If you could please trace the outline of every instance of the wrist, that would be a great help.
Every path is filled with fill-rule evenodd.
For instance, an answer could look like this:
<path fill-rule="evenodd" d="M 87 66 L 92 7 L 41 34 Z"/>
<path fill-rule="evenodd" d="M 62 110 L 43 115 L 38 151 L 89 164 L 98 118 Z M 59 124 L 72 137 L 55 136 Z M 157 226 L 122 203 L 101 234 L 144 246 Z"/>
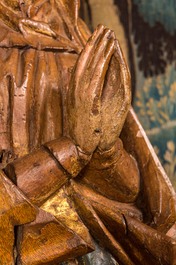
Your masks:
<path fill-rule="evenodd" d="M 91 167 L 98 169 L 106 169 L 110 167 L 116 163 L 120 158 L 122 156 L 123 148 L 123 144 L 121 139 L 119 138 L 118 138 L 114 145 L 108 150 L 102 150 L 101 148 L 97 148 L 96 152 L 93 154 L 91 162 L 90 161 Z"/>

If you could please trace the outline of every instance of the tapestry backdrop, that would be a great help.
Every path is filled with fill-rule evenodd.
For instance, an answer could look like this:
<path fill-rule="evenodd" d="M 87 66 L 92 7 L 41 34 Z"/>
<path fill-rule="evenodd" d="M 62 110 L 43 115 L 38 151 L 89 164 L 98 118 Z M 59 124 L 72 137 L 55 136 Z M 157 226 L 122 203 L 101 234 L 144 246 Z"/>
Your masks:
<path fill-rule="evenodd" d="M 97 24 L 101 23 L 115 30 L 117 38 L 118 38 L 130 67 L 132 77 L 133 99 L 133 106 L 152 144 L 176 190 L 176 0 L 81 0 L 81 10 L 82 16 L 86 19 L 92 31 Z"/>

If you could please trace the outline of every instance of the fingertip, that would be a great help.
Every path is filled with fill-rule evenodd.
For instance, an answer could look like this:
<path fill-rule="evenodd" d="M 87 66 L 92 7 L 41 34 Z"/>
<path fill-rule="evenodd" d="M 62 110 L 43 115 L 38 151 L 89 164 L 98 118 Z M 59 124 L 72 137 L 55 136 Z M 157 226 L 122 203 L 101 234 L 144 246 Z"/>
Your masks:
<path fill-rule="evenodd" d="M 113 53 L 115 51 L 115 47 L 114 38 L 112 36 L 109 38 L 109 42 L 108 43 L 105 51 L 104 54 L 105 59 L 108 59 L 110 55 L 111 57 Z"/>
<path fill-rule="evenodd" d="M 105 26 L 101 24 L 98 24 L 96 30 L 101 30 L 105 28 Z"/>
<path fill-rule="evenodd" d="M 120 61 L 121 64 L 126 65 L 122 50 L 120 46 L 119 42 L 116 38 L 115 40 L 115 45 L 116 51 L 115 55 L 117 56 Z"/>
<path fill-rule="evenodd" d="M 107 28 L 105 28 L 103 33 L 102 40 L 104 38 L 108 39 L 107 40 L 112 38 L 112 35 L 113 31 L 111 29 Z"/>
<path fill-rule="evenodd" d="M 112 36 L 114 39 L 115 40 L 116 40 L 116 36 L 114 31 L 112 29 Z"/>
<path fill-rule="evenodd" d="M 105 28 L 103 25 L 99 24 L 91 36 L 88 42 L 90 43 L 94 43 L 94 42 L 98 37 L 99 39 L 100 34 L 102 33 Z"/>

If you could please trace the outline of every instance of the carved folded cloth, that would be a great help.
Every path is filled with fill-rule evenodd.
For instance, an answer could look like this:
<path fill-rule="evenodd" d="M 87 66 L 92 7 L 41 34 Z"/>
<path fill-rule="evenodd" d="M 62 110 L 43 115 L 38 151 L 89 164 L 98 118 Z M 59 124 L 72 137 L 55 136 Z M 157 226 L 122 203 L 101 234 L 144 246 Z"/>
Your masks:
<path fill-rule="evenodd" d="M 82 170 L 76 147 L 72 141 L 62 137 L 68 135 L 67 131 L 68 121 L 65 109 L 71 69 L 75 64 L 79 52 L 84 42 L 84 32 L 79 31 L 79 25 L 81 21 L 77 19 L 77 1 L 59 0 L 48 1 L 38 0 L 31 3 L 27 0 L 23 8 L 19 5 L 7 7 L 4 0 L 0 4 L 0 28 L 1 32 L 0 43 L 0 65 L 3 65 L 0 74 L 0 136 L 1 168 L 5 167 L 8 162 L 13 162 L 6 168 L 6 172 L 13 181 L 16 177 L 17 184 L 27 197 L 40 208 L 39 213 L 35 221 L 22 227 L 19 235 L 18 258 L 22 260 L 21 264 L 41 264 L 41 257 L 45 256 L 44 265 L 64 261 L 69 257 L 73 257 L 85 254 L 93 248 L 86 226 L 90 229 L 92 235 L 108 248 L 120 263 L 124 265 L 145 264 L 171 264 L 174 259 L 175 241 L 165 236 L 165 228 L 167 231 L 175 220 L 175 209 L 172 205 L 175 201 L 166 179 L 159 181 L 159 173 L 154 171 L 156 165 L 148 154 L 149 147 L 141 148 L 141 141 L 137 137 L 139 128 L 135 129 L 134 118 L 129 121 L 133 121 L 132 132 L 128 132 L 132 125 L 128 125 L 125 141 L 130 140 L 128 145 L 135 146 L 135 153 L 142 150 L 136 157 L 140 167 L 139 172 L 135 160 L 124 149 L 120 139 L 112 149 L 102 153 L 98 150 L 92 157 L 92 161 Z M 142 180 L 146 180 L 146 192 L 155 190 L 151 186 L 157 187 L 156 202 L 147 197 L 151 207 L 151 217 L 148 223 L 144 224 L 142 218 L 146 217 L 134 206 L 140 195 L 139 190 Z M 170 205 L 166 207 L 163 203 L 163 198 L 169 198 Z M 11 244 L 9 253 L 13 260 L 13 244 Z M 75 177 L 80 171 L 82 172 L 77 179 L 71 181 L 71 177 Z M 10 219 L 10 227 L 17 224 L 21 224 L 23 220 L 14 224 Z M 154 166 L 146 168 L 151 160 Z M 6 183 L 6 177 L 2 176 L 3 183 Z M 86 31 L 83 23 L 81 31 Z M 11 182 L 10 187 L 17 189 Z M 141 157 L 145 160 L 140 165 Z M 149 177 L 153 178 L 150 184 Z M 156 230 L 149 226 L 154 225 Z M 70 153 L 73 149 L 77 152 Z M 156 241 L 158 246 L 155 251 Z M 16 1 L 8 1 L 12 4 Z M 130 138 L 134 133 L 134 139 Z M 143 173 L 144 177 L 139 178 Z M 142 210 L 146 207 L 142 205 Z M 5 217 L 7 212 L 3 212 Z M 13 228 L 11 234 L 13 238 Z M 147 160 L 145 155 L 147 151 Z"/>
<path fill-rule="evenodd" d="M 63 124 L 62 117 L 63 113 L 62 108 L 62 103 L 65 97 L 64 85 L 62 81 L 63 70 L 61 74 L 62 56 L 52 52 L 40 51 L 33 49 L 16 49 L 18 48 L 8 49 L 0 48 L 0 65 L 4 65 L 0 73 L 0 115 L 0 142 L 1 146 L 0 150 L 2 157 L 2 167 L 11 160 L 17 157 L 20 157 L 30 152 L 37 147 L 41 146 L 41 144 L 57 138 L 61 138 L 63 131 Z M 74 60 L 76 59 L 75 55 L 70 55 Z"/>
<path fill-rule="evenodd" d="M 10 2 L 8 7 L 6 1 L 0 1 L 0 65 L 3 65 L 0 75 L 0 144 L 0 154 L 2 162 L 0 166 L 2 168 L 10 161 L 17 157 L 20 157 L 30 152 L 41 144 L 60 137 L 65 133 L 66 127 L 66 116 L 64 112 L 68 81 L 70 76 L 70 70 L 75 64 L 77 58 L 77 54 L 82 49 L 86 36 L 86 27 L 77 16 L 77 5 L 75 1 L 69 2 L 69 8 L 67 1 L 63 0 L 49 1 L 42 1 L 25 1 L 23 7 L 14 1 Z M 79 24 L 81 23 L 81 31 L 79 31 Z"/>
<path fill-rule="evenodd" d="M 50 2 L 51 1 L 33 1 L 33 4 L 28 4 L 24 2 L 23 5 L 15 7 L 6 5 L 5 1 L 1 1 L 0 6 L 0 26 L 1 32 L 0 43 L 0 47 L 22 47 L 26 46 L 31 47 L 38 49 L 54 49 L 58 50 L 63 49 L 69 51 L 74 51 L 78 53 L 82 49 L 83 35 L 79 36 L 80 34 L 78 28 L 80 23 L 85 28 L 83 24 L 80 19 L 77 19 L 77 10 L 76 5 L 73 0 L 68 11 L 68 5 L 64 5 L 66 1 L 58 0 Z"/>
<path fill-rule="evenodd" d="M 72 178 L 76 177 L 82 169 L 88 163 L 89 159 L 86 155 L 82 154 L 73 143 L 71 140 L 65 137 L 61 137 L 60 139 L 54 140 L 46 143 L 40 148 L 29 154 L 8 164 L 4 170 L 7 176 L 14 182 L 33 204 L 40 206 L 65 184 Z"/>

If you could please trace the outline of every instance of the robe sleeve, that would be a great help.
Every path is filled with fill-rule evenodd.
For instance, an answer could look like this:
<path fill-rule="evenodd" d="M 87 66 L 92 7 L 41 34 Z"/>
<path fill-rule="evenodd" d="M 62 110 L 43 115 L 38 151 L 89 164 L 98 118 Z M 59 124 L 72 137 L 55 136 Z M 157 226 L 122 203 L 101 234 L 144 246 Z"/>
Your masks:
<path fill-rule="evenodd" d="M 88 162 L 90 158 L 77 148 L 71 140 L 65 137 L 63 137 L 58 140 L 54 140 L 47 143 L 42 146 L 38 149 L 25 156 L 10 163 L 5 167 L 4 171 L 6 174 L 18 187 L 27 197 L 31 202 L 38 206 L 43 205 L 41 204 L 56 191 L 59 189 L 72 178 L 76 177 L 84 166 Z"/>
<path fill-rule="evenodd" d="M 93 187 L 93 189 L 97 191 L 101 194 L 110 199 L 116 200 L 120 202 L 124 202 L 127 203 L 135 201 L 139 192 L 140 186 L 140 177 L 138 168 L 136 160 L 124 149 L 123 144 L 119 137 L 116 143 L 110 150 L 104 152 L 99 150 L 95 152 L 89 164 L 85 168 L 82 173 L 82 177 L 81 181 L 87 185 Z"/>

